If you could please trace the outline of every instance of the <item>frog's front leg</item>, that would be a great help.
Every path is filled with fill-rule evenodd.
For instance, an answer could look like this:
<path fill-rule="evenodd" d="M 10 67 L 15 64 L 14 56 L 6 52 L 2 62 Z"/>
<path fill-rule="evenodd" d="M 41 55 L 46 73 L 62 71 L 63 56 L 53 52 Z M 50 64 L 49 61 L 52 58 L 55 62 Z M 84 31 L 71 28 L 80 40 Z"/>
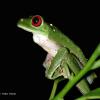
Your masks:
<path fill-rule="evenodd" d="M 48 79 L 55 79 L 59 77 L 59 76 L 63 76 L 65 78 L 69 78 L 70 76 L 70 72 L 66 61 L 65 60 L 65 53 L 68 51 L 66 49 L 62 48 L 60 48 L 55 56 L 56 57 L 52 57 L 49 53 L 46 58 L 46 59 L 43 64 L 46 69 L 45 74 Z"/>
<path fill-rule="evenodd" d="M 51 64 L 51 62 L 53 58 L 53 56 L 52 55 L 48 53 L 44 62 L 43 63 L 44 68 L 47 70 L 48 70 Z"/>

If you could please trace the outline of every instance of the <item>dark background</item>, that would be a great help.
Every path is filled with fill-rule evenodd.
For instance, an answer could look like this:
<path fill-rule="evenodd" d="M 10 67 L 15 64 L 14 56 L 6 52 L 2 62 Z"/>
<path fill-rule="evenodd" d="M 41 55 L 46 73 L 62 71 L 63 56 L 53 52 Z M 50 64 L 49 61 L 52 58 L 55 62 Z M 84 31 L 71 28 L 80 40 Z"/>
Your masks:
<path fill-rule="evenodd" d="M 45 78 L 45 70 L 42 65 L 46 55 L 46 52 L 36 44 L 33 42 L 32 38 L 32 34 L 23 30 L 19 29 L 16 25 L 18 20 L 23 17 L 27 17 L 31 15 L 35 15 L 37 14 L 43 16 L 43 18 L 47 21 L 45 22 L 51 23 L 58 27 L 61 31 L 73 40 L 83 51 L 86 56 L 86 58 L 89 58 L 100 41 L 100 19 L 99 10 L 100 8 L 97 2 L 96 4 L 93 2 L 88 3 L 80 2 L 65 2 L 67 3 L 61 2 L 55 2 L 55 3 L 50 1 L 44 2 L 45 3 L 38 1 L 27 2 L 23 1 L 25 2 L 14 2 L 10 4 L 8 4 L 8 6 L 3 5 L 3 10 L 1 13 L 1 23 L 2 21 L 1 28 L 1 55 L 0 76 L 0 93 L 5 92 L 15 92 L 17 97 L 18 96 L 26 97 L 30 97 L 34 100 L 38 100 L 40 98 L 44 100 L 48 100 L 49 95 L 52 87 L 53 81 L 49 80 Z M 69 100 L 73 100 L 80 95 L 81 95 L 76 88 L 72 88 L 72 89 L 69 93 L 69 95 L 65 97 L 71 99 Z M 99 78 L 94 81 L 94 83 L 89 88 L 93 89 L 98 86 L 99 86 Z M 66 82 L 60 84 L 59 89 L 63 86 Z M 100 76 L 99 72 L 100 71 L 96 70 L 97 74 Z"/>

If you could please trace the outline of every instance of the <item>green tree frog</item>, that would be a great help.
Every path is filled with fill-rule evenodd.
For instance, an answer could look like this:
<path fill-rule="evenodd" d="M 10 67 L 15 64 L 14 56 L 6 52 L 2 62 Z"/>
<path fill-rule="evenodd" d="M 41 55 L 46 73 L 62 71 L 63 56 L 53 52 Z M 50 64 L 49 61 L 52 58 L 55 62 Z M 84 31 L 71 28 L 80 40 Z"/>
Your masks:
<path fill-rule="evenodd" d="M 40 15 L 36 15 L 28 18 L 21 18 L 18 22 L 18 27 L 32 33 L 33 35 L 33 41 L 43 48 L 48 53 L 46 58 L 43 64 L 46 70 L 45 71 L 45 76 L 49 79 L 55 80 L 56 78 L 63 77 L 65 79 L 69 79 L 69 81 L 72 77 L 73 76 L 79 73 L 80 69 L 82 69 L 84 65 L 85 65 L 87 61 L 82 51 L 71 39 L 66 36 L 57 28 L 52 24 L 47 24 L 44 20 Z M 91 83 L 95 76 L 93 73 L 92 75 L 87 77 L 88 81 L 85 79 L 82 80 L 76 85 L 80 91 L 84 94 L 90 91 L 88 84 L 88 82 Z"/>

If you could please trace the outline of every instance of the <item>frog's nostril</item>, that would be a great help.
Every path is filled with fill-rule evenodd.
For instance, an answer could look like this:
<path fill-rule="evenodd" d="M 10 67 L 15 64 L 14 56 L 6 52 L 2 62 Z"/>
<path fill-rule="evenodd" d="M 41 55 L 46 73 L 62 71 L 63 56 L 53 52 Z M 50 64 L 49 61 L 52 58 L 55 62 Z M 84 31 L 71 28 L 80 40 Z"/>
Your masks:
<path fill-rule="evenodd" d="M 23 20 L 25 19 L 21 18 L 21 22 L 23 22 Z"/>

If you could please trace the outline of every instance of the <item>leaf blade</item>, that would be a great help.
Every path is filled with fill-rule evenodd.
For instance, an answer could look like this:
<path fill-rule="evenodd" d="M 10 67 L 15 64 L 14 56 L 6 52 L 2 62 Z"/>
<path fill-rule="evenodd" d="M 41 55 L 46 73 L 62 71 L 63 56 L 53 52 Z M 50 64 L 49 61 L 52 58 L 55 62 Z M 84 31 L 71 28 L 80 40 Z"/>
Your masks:
<path fill-rule="evenodd" d="M 91 99 L 89 100 L 94 99 L 100 99 L 100 88 L 96 88 L 96 89 L 91 91 L 85 95 L 82 96 L 74 100 L 87 100 Z"/>

